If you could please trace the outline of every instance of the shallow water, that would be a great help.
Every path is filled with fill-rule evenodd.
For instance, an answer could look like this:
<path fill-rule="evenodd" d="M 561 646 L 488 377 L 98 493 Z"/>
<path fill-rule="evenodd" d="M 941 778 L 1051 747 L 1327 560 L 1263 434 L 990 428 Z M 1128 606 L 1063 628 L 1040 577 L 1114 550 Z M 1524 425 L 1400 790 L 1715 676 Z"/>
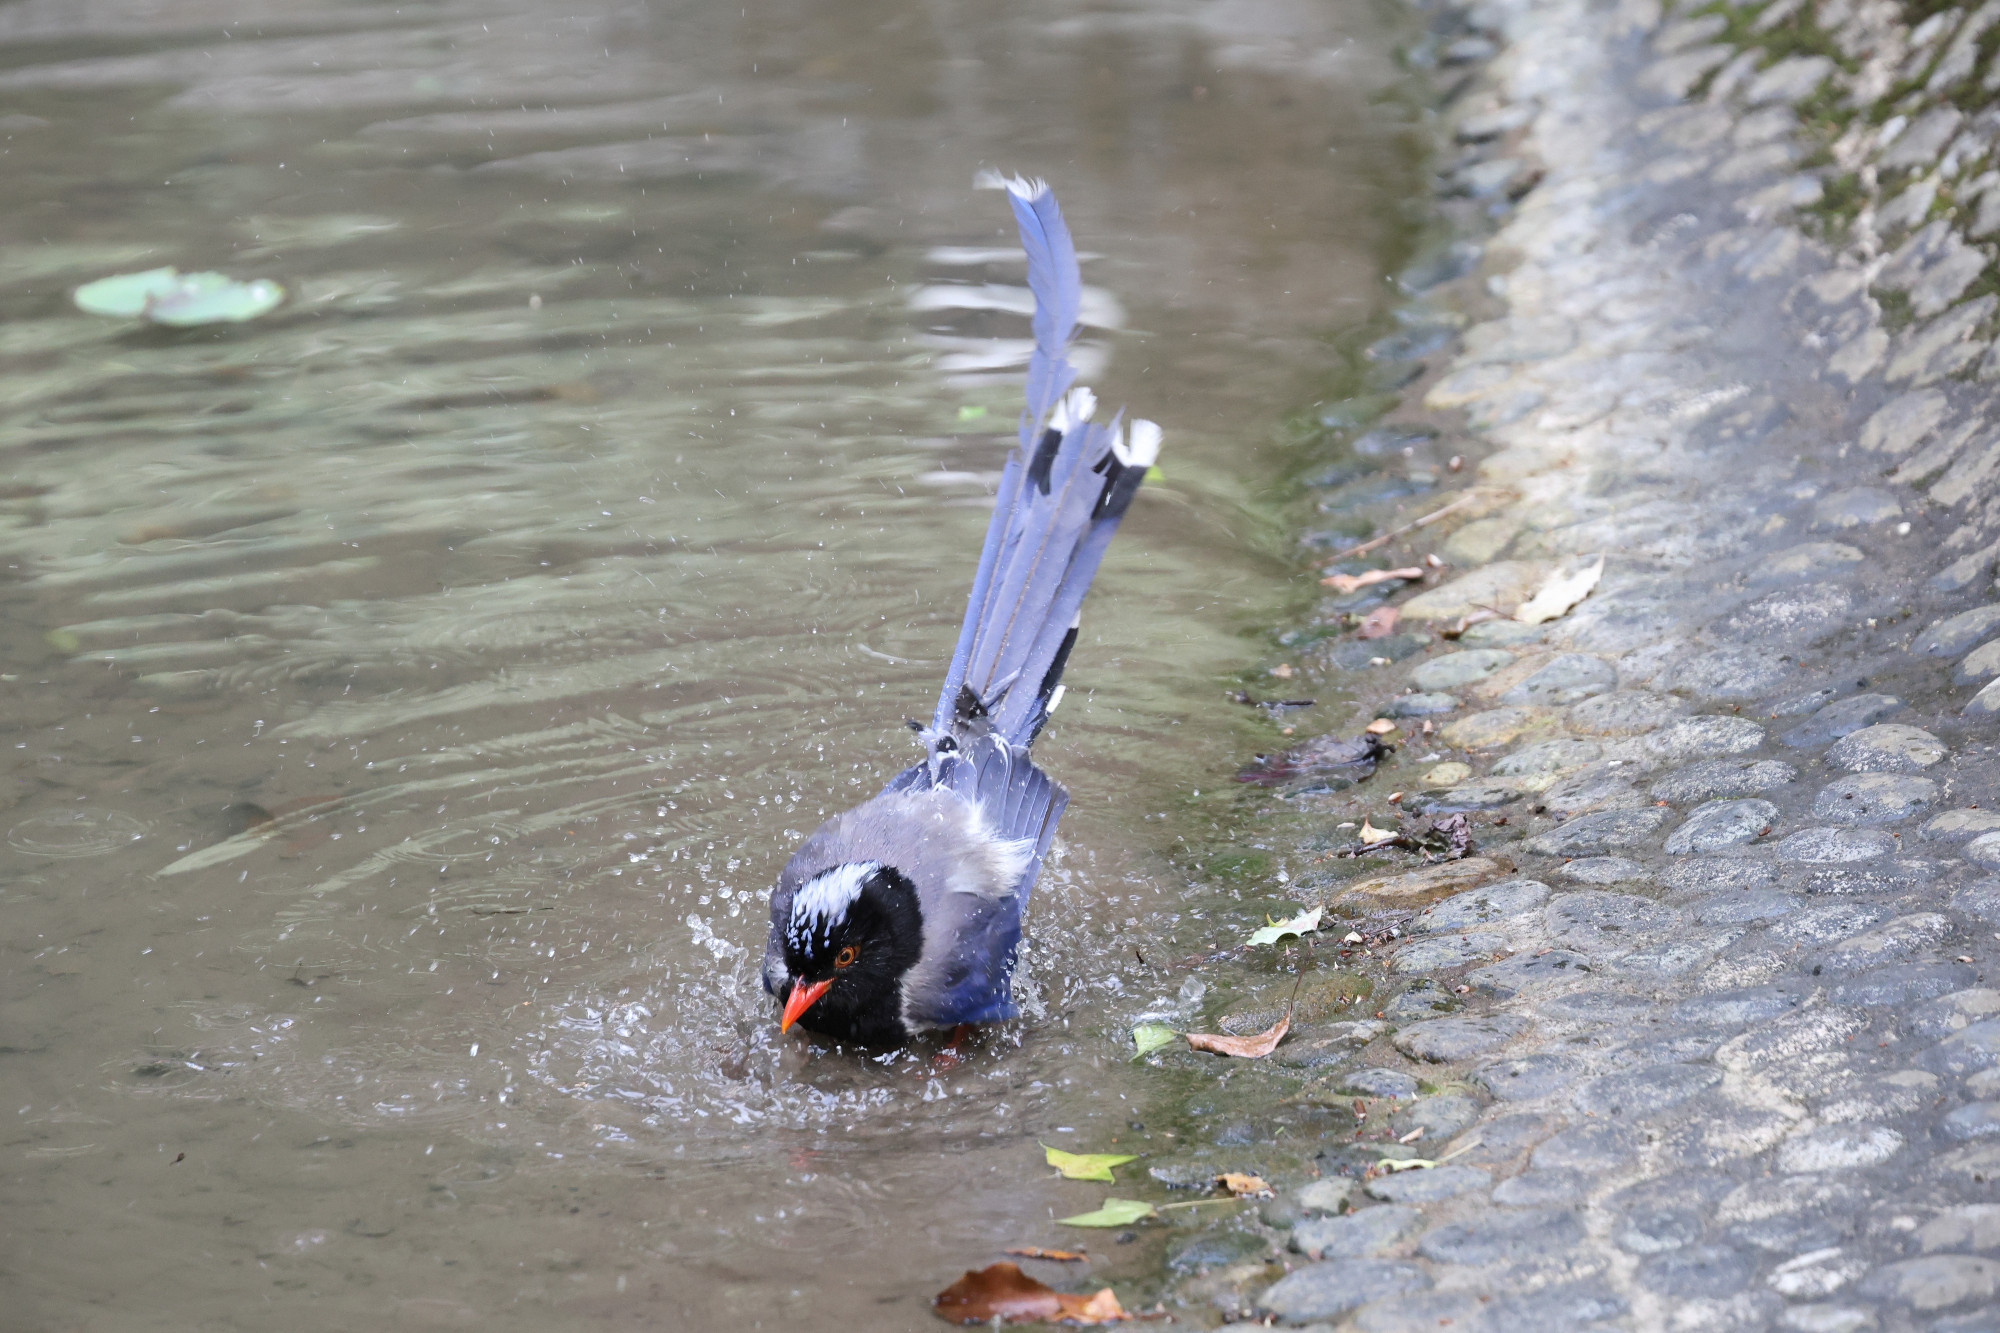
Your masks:
<path fill-rule="evenodd" d="M 1242 0 L 1146 5 L 305 4 L 29 1 L 0 7 L 0 385 L 0 739 L 0 901 L 11 946 L 0 1007 L 6 1305 L 19 1328 L 546 1326 L 550 1317 L 675 1328 L 932 1327 L 928 1295 L 1007 1246 L 1075 1243 L 1049 1220 L 1134 1190 L 1051 1181 L 1035 1141 L 1088 1150 L 1157 1143 L 1133 1125 L 1173 1092 L 1125 1061 L 1131 1017 L 1168 1002 L 1187 975 L 1161 965 L 1203 899 L 1172 854 L 1229 818 L 1228 773 L 1265 732 L 1222 696 L 1288 595 L 1271 487 L 1292 463 L 1276 427 L 1328 383 L 1328 338 L 1376 316 L 1411 176 L 1386 8 Z M 1061 713 L 1037 753 L 1075 796 L 1031 911 L 1023 1022 L 985 1035 L 951 1068 L 928 1050 L 869 1060 L 780 1037 L 755 980 L 766 888 L 797 836 L 910 761 L 904 717 L 929 712 L 1016 409 L 1025 299 L 1003 199 L 969 187 L 986 165 L 1048 175 L 1088 253 L 1085 363 L 1102 397 L 1163 421 L 1168 451 L 1099 577 Z M 248 327 L 169 334 L 79 315 L 67 292 L 95 276 L 168 263 L 284 282 L 293 300 Z M 1099 1276 L 1139 1275 L 1143 1251 L 1098 1236 Z"/>

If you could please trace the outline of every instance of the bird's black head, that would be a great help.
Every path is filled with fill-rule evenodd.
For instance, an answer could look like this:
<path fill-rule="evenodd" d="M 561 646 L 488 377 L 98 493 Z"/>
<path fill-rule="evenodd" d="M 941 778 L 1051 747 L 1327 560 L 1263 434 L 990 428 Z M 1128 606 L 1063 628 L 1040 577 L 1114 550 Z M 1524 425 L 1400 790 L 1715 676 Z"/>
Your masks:
<path fill-rule="evenodd" d="M 902 1019 L 901 980 L 922 954 L 922 915 L 914 885 L 898 869 L 875 862 L 857 862 L 826 869 L 800 886 L 792 898 L 788 917 L 777 924 L 791 989 L 784 996 L 784 1028 L 796 1022 L 814 1032 L 871 1046 L 897 1046 L 909 1037 Z"/>

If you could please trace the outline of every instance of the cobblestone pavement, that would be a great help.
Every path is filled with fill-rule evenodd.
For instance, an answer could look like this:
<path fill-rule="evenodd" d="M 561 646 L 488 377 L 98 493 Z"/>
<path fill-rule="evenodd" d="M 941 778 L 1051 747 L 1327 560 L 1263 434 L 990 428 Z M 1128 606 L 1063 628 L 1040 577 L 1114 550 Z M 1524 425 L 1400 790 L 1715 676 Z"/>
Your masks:
<path fill-rule="evenodd" d="M 1978 236 L 2000 228 L 2000 172 L 1981 172 L 1996 131 L 1976 106 L 2000 80 L 2000 3 L 1908 15 L 1897 4 L 1781 1 L 1744 7 L 1496 0 L 1440 21 L 1428 53 L 1454 74 L 1445 190 L 1492 229 L 1419 265 L 1403 330 L 1373 349 L 1391 380 L 1412 373 L 1403 407 L 1352 431 L 1323 480 L 1328 547 L 1368 535 L 1400 480 L 1409 516 L 1459 503 L 1445 518 L 1329 571 L 1446 563 L 1423 578 L 1330 592 L 1282 673 L 1358 690 L 1372 713 L 1398 722 L 1399 753 L 1357 786 L 1288 795 L 1319 832 L 1286 851 L 1291 893 L 1339 915 L 1353 961 L 1376 977 L 1375 1019 L 1302 1024 L 1277 1057 L 1317 1077 L 1293 1103 L 1353 1108 L 1352 1146 L 1329 1146 L 1228 1246 L 1212 1230 L 1179 1250 L 1183 1309 L 1354 1330 L 2000 1330 L 2000 757 L 1991 740 L 2000 703 L 1999 433 L 1985 418 L 2000 355 L 1988 347 L 1996 297 Z M 1465 813 L 1479 845 L 1471 858 L 1420 869 L 1414 857 L 1332 857 L 1364 815 L 1388 824 Z M 1602 580 L 1575 609 L 1542 625 L 1463 621 L 1487 606 L 1510 611 L 1551 577 L 1603 558 Z M 1435 1168 L 1384 1172 L 1380 1160 L 1420 1156 Z"/>

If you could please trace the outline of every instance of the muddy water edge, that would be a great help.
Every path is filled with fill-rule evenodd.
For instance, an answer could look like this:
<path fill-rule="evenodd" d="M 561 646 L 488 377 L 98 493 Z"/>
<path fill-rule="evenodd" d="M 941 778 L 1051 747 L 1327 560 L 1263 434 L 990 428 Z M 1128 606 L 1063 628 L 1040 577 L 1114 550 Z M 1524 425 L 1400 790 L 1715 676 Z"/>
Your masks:
<path fill-rule="evenodd" d="M 131 1 L 84 10 L 28 3 L 0 15 L 10 274 L 0 292 L 9 413 L 0 436 L 0 719 L 8 742 L 0 894 L 9 918 L 4 1023 L 6 1318 L 21 1328 L 352 1327 L 357 1320 L 545 1328 L 550 1317 L 673 1327 L 927 1328 L 929 1293 L 1009 1246 L 1077 1244 L 1054 1220 L 1116 1195 L 1175 1203 L 1209 1171 L 1250 1166 L 1294 1187 L 1355 1130 L 1350 1110 L 1302 1098 L 1316 1051 L 1253 1067 L 1169 1054 L 1131 1060 L 1134 1022 L 1243 1028 L 1304 972 L 1309 1023 L 1356 1017 L 1375 983 L 1315 946 L 1233 951 L 1267 911 L 1289 910 L 1298 803 L 1231 780 L 1247 756 L 1348 721 L 1337 691 L 1290 713 L 1236 700 L 1290 698 L 1267 630 L 1318 605 L 1294 536 L 1325 545 L 1397 520 L 1441 481 L 1446 446 L 1363 444 L 1366 420 L 1450 328 L 1383 275 L 1454 262 L 1426 183 L 1430 106 L 1468 40 L 1394 4 L 978 13 L 886 5 L 813 12 L 563 6 L 204 13 Z M 1090 258 L 1085 355 L 1100 393 L 1168 424 L 1167 466 L 1108 563 L 1061 719 L 1039 751 L 1076 796 L 1033 910 L 1022 1022 L 986 1035 L 950 1068 L 926 1048 L 876 1060 L 778 1038 L 754 982 L 764 890 L 797 832 L 898 769 L 953 625 L 1017 392 L 1020 293 L 999 199 L 966 188 L 980 163 L 1046 172 Z M 1091 1273 L 1034 1264 L 1045 1279 L 1218 1317 L 1229 1305 L 1166 1275 L 1228 1269 L 1269 1235 L 1253 1204 L 1220 1204 L 1092 1239 Z M 79 281 L 165 263 L 285 282 L 291 303 L 245 329 L 167 334 L 87 320 L 66 299 Z M 1037 1145 L 1146 1154 L 1112 1188 L 1051 1179 Z"/>

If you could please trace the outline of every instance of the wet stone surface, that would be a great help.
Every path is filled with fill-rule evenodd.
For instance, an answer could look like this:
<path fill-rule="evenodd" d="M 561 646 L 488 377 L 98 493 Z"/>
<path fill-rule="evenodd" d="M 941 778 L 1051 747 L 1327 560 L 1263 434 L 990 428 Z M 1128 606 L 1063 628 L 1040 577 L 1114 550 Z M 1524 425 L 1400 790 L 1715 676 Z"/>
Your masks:
<path fill-rule="evenodd" d="M 1304 1095 L 1362 1101 L 1320 1137 L 1313 1166 L 1352 1185 L 1290 1240 L 1292 1269 L 1255 1308 L 1333 1330 L 1797 1330 L 1799 1333 L 1992 1333 L 2000 1306 L 2000 354 L 1969 228 L 2000 229 L 2000 205 L 1936 211 L 1976 162 L 1986 200 L 2000 200 L 1992 113 L 1952 102 L 1991 52 L 1993 14 L 1950 5 L 1922 24 L 1863 6 L 1765 7 L 1754 25 L 1695 7 L 1590 6 L 1581 0 L 1501 0 L 1431 16 L 1430 58 L 1475 37 L 1506 59 L 1459 69 L 1447 113 L 1458 257 L 1412 270 L 1413 306 L 1463 318 L 1455 341 L 1425 344 L 1423 371 L 1377 431 L 1402 431 L 1402 463 L 1438 481 L 1432 506 L 1478 491 L 1470 516 L 1391 541 L 1379 558 L 1410 566 L 1441 549 L 1446 567 L 1385 599 L 1419 640 L 1406 659 L 1334 682 L 1355 692 L 1358 712 L 1402 719 L 1403 752 L 1372 779 L 1298 816 L 1296 868 L 1328 845 L 1327 822 L 1389 819 L 1391 791 L 1464 812 L 1486 879 L 1390 906 L 1333 877 L 1329 928 L 1364 932 L 1345 963 L 1383 980 L 1375 1002 L 1390 1030 Z M 1601 580 L 1568 611 L 1530 628 L 1504 618 L 1554 573 L 1603 556 Z M 1873 103 L 1837 148 L 1798 103 L 1833 88 L 1849 111 L 1893 86 L 1912 106 Z M 1876 195 L 1869 214 L 1797 213 L 1844 171 Z M 1395 704 L 1448 690 L 1455 707 L 1422 731 L 1420 706 Z"/>

